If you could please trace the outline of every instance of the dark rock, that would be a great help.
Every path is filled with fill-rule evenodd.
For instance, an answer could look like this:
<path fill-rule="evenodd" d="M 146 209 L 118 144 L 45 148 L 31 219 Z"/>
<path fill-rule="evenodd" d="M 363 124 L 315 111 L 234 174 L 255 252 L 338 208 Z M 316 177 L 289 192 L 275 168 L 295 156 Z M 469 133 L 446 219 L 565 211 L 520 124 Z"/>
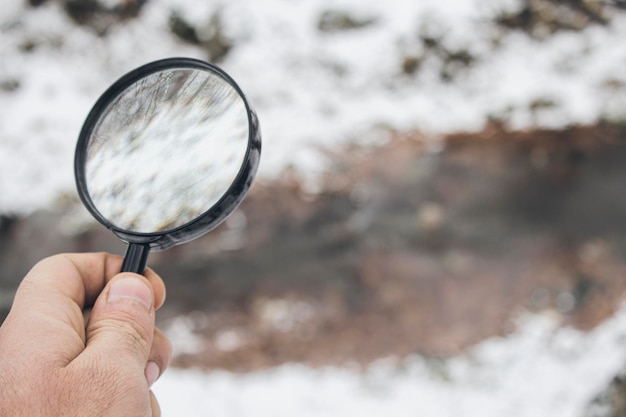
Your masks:
<path fill-rule="evenodd" d="M 422 62 L 422 58 L 415 56 L 405 56 L 402 62 L 402 72 L 408 75 L 412 75 L 418 72 L 421 66 Z"/>
<path fill-rule="evenodd" d="M 182 40 L 189 43 L 197 45 L 201 44 L 201 41 L 196 30 L 196 28 L 189 23 L 177 12 L 171 12 L 168 22 L 170 30 L 178 37 Z"/>
<path fill-rule="evenodd" d="M 148 0 L 119 0 L 115 5 L 107 5 L 98 0 L 63 0 L 65 11 L 76 23 L 90 27 L 103 36 L 112 25 L 120 23 L 138 16 L 143 6 Z"/>
<path fill-rule="evenodd" d="M 328 33 L 359 29 L 369 26 L 377 22 L 375 18 L 357 18 L 348 12 L 339 10 L 325 10 L 320 16 L 318 22 L 318 29 L 322 32 Z"/>
<path fill-rule="evenodd" d="M 6 78 L 8 79 L 4 79 L 0 80 L 0 90 L 6 92 L 11 92 L 15 91 L 19 88 L 21 84 L 19 80 L 14 78 Z"/>
<path fill-rule="evenodd" d="M 626 369 L 612 379 L 608 387 L 596 396 L 583 415 L 583 417 L 626 417 Z"/>
<path fill-rule="evenodd" d="M 534 37 L 543 38 L 560 31 L 567 30 L 581 30 L 592 24 L 607 24 L 616 10 L 626 8 L 624 1 L 604 2 L 580 0 L 524 0 L 518 10 L 501 14 L 494 19 L 499 26 L 509 29 L 522 30 Z"/>
<path fill-rule="evenodd" d="M 442 81 L 447 82 L 452 82 L 465 72 L 471 69 L 474 64 L 479 61 L 479 56 L 468 47 L 450 46 L 445 34 L 445 30 L 437 24 L 429 21 L 420 26 L 416 40 L 416 45 L 409 44 L 404 47 L 410 51 L 404 55 L 401 65 L 402 74 L 411 75 L 416 74 L 425 62 L 429 61 L 435 64 L 439 69 L 439 75 Z"/>
<path fill-rule="evenodd" d="M 210 17 L 205 28 L 200 28 L 193 25 L 177 12 L 172 12 L 169 19 L 169 26 L 171 31 L 179 38 L 184 41 L 193 45 L 198 45 L 206 51 L 208 60 L 214 62 L 218 62 L 224 59 L 233 46 L 232 41 L 225 35 L 221 15 L 218 11 Z"/>

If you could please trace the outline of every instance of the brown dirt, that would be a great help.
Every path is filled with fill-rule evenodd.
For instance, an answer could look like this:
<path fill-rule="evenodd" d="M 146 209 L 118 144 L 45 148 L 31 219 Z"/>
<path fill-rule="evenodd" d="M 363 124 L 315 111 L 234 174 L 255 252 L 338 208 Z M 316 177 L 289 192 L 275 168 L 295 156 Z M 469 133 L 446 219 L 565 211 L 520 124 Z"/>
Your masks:
<path fill-rule="evenodd" d="M 322 195 L 307 195 L 293 176 L 278 184 L 259 186 L 242 207 L 248 223 L 243 233 L 245 246 L 207 259 L 200 254 L 213 251 L 222 236 L 232 232 L 227 226 L 195 247 L 193 272 L 166 267 L 165 276 L 178 275 L 175 281 L 202 281 L 201 287 L 183 284 L 173 291 L 186 291 L 186 300 L 194 294 L 201 299 L 180 308 L 203 313 L 197 332 L 205 338 L 206 348 L 202 353 L 177 357 L 176 365 L 243 370 L 294 361 L 321 364 L 353 362 L 367 363 L 381 357 L 419 353 L 435 356 L 452 355 L 488 337 L 511 331 L 511 318 L 522 310 L 553 311 L 561 315 L 564 322 L 589 330 L 612 314 L 622 300 L 626 282 L 625 242 L 626 222 L 621 214 L 626 208 L 626 198 L 621 196 L 626 158 L 626 130 L 620 127 L 601 125 L 555 131 L 507 132 L 495 126 L 478 133 L 453 135 L 443 138 L 444 151 L 430 154 L 421 135 L 405 135 L 375 150 L 351 149 L 335 157 L 337 169 L 326 179 Z M 235 346 L 220 347 L 225 335 L 236 340 Z"/>

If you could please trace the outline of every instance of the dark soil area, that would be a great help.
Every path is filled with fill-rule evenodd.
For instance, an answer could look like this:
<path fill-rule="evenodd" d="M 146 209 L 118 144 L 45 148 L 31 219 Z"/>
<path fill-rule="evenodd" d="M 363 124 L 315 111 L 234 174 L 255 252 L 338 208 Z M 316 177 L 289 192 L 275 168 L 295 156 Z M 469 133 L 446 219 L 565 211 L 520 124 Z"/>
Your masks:
<path fill-rule="evenodd" d="M 626 127 L 602 124 L 551 131 L 508 132 L 495 125 L 477 133 L 451 135 L 441 139 L 442 151 L 430 151 L 419 133 L 402 135 L 378 149 L 347 149 L 332 156 L 336 167 L 324 180 L 323 193 L 308 195 L 293 172 L 274 183 L 257 183 L 238 211 L 225 224 L 199 240 L 152 255 L 149 264 L 167 280 L 169 298 L 158 319 L 166 329 L 183 314 L 203 344 L 198 352 L 178 354 L 174 364 L 243 371 L 297 361 L 316 365 L 356 362 L 365 364 L 381 357 L 418 353 L 436 357 L 450 356 L 488 337 L 512 331 L 511 319 L 524 310 L 553 312 L 565 322 L 588 330 L 610 316 L 622 301 L 626 282 L 626 196 L 622 192 L 626 179 Z M 7 311 L 16 283 L 39 258 L 60 251 L 123 251 L 123 245 L 96 223 L 76 235 L 68 235 L 65 225 L 72 214 L 68 212 L 41 212 L 24 219 L 2 218 L 0 225 L 0 305 Z"/>

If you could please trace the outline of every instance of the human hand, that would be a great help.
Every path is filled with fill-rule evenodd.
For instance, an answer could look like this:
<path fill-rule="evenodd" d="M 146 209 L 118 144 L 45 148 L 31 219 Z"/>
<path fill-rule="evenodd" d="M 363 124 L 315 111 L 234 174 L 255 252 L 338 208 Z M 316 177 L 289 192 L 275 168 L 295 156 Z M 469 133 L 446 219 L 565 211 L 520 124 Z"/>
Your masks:
<path fill-rule="evenodd" d="M 148 268 L 143 276 L 131 273 L 118 273 L 122 263 L 122 257 L 103 253 L 58 255 L 41 260 L 26 276 L 17 291 L 11 311 L 0 328 L 0 417 L 24 417 L 43 416 L 50 417 L 87 416 L 110 417 L 149 417 L 160 416 L 160 408 L 149 387 L 167 367 L 171 352 L 170 342 L 154 325 L 155 312 L 165 300 L 165 286 L 159 276 Z M 92 307 L 87 324 L 83 313 Z"/>

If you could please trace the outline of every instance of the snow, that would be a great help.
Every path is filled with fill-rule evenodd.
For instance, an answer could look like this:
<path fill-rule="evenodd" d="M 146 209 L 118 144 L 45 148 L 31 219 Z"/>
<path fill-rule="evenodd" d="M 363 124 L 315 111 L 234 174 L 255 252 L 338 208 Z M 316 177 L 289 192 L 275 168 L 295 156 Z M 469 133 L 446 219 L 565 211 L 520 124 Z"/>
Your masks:
<path fill-rule="evenodd" d="M 301 417 L 318 416 L 377 416 L 384 415 L 396 417 L 421 415 L 431 417 L 503 417 L 574 417 L 581 416 L 595 395 L 607 386 L 616 371 L 626 364 L 624 341 L 626 334 L 626 305 L 618 314 L 588 334 L 559 324 L 553 315 L 525 315 L 520 317 L 517 331 L 505 338 L 492 338 L 481 343 L 463 355 L 445 360 L 430 359 L 417 356 L 401 362 L 391 359 L 382 360 L 366 369 L 354 367 L 314 369 L 295 364 L 247 374 L 236 374 L 220 371 L 205 373 L 195 370 L 169 369 L 153 387 L 165 416 L 184 415 L 188 417 L 213 416 Z"/>
<path fill-rule="evenodd" d="M 480 129 L 491 116 L 506 120 L 514 128 L 533 126 L 560 127 L 575 123 L 589 123 L 601 117 L 626 118 L 626 51 L 619 40 L 626 36 L 626 14 L 617 15 L 607 27 L 592 26 L 581 32 L 560 32 L 541 42 L 518 32 L 501 35 L 487 20 L 498 11 L 515 7 L 516 1 L 428 1 L 390 0 L 366 5 L 357 0 L 286 0 L 197 2 L 192 0 L 154 0 L 147 3 L 138 19 L 114 27 L 103 37 L 84 27 L 73 26 L 57 1 L 26 12 L 26 2 L 11 0 L 0 10 L 0 80 L 19 80 L 20 86 L 14 91 L 0 92 L 0 212 L 26 213 L 47 206 L 61 194 L 74 194 L 72 163 L 74 144 L 84 118 L 97 98 L 112 82 L 131 69 L 155 59 L 174 56 L 204 57 L 205 53 L 168 35 L 167 22 L 172 10 L 204 28 L 212 15 L 219 12 L 226 36 L 235 45 L 221 66 L 239 83 L 259 115 L 265 142 L 259 177 L 277 177 L 286 167 L 295 167 L 315 190 L 315 177 L 328 166 L 320 148 L 334 148 L 347 142 L 376 143 L 386 140 L 390 132 L 417 129 L 433 135 L 452 131 Z M 473 67 L 460 72 L 453 82 L 443 82 L 439 74 L 443 64 L 437 57 L 427 54 L 419 73 L 409 76 L 401 71 L 403 56 L 424 54 L 424 47 L 418 40 L 419 33 L 442 37 L 441 43 L 450 50 L 467 50 L 477 58 Z M 354 17 L 374 22 L 361 29 L 322 33 L 317 29 L 318 17 L 326 10 L 347 10 Z M 540 109 L 532 103 L 549 103 Z"/>

